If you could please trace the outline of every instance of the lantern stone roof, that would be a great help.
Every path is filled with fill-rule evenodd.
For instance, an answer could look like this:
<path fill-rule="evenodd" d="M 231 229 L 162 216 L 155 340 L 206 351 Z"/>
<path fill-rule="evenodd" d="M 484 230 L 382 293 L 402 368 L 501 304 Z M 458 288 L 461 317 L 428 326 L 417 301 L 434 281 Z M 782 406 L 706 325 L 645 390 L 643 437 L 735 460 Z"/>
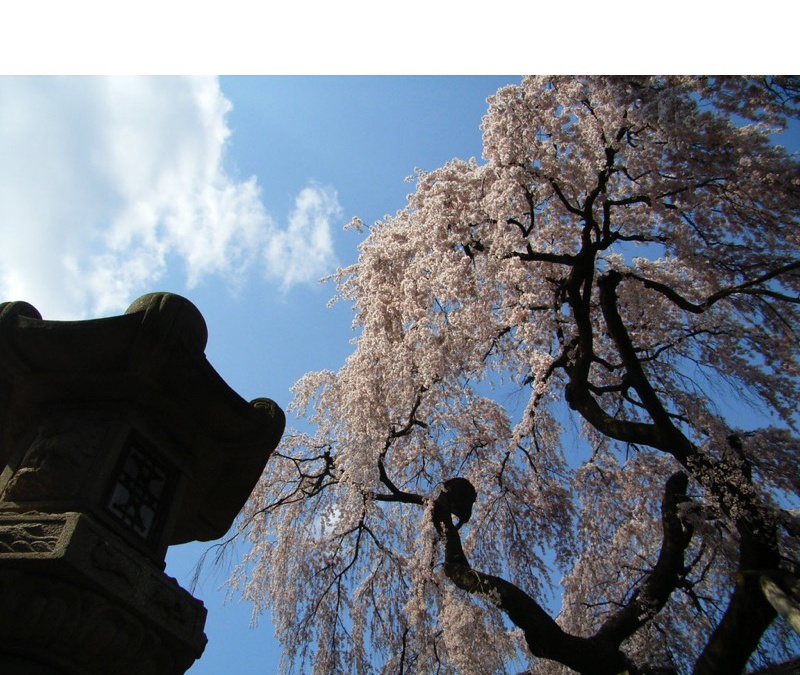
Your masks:
<path fill-rule="evenodd" d="M 175 461 L 186 478 L 169 544 L 218 539 L 225 534 L 249 495 L 282 435 L 285 423 L 284 413 L 271 399 L 261 398 L 248 402 L 231 389 L 204 357 L 208 329 L 199 310 L 189 300 L 171 293 L 151 293 L 136 300 L 122 316 L 82 321 L 48 321 L 28 302 L 0 303 L 0 469 L 14 461 L 14 456 L 43 410 L 67 406 L 120 406 L 130 408 L 167 438 Z"/>

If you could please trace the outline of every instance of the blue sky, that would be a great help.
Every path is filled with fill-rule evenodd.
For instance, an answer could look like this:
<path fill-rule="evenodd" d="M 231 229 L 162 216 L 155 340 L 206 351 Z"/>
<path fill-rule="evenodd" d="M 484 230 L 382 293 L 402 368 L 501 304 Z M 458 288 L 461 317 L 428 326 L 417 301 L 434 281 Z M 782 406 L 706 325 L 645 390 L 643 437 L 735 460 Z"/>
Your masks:
<path fill-rule="evenodd" d="M 481 157 L 480 123 L 488 97 L 502 85 L 519 82 L 520 76 L 401 77 L 39 78 L 0 77 L 0 301 L 27 300 L 49 319 L 80 319 L 121 313 L 137 296 L 160 289 L 186 295 L 202 312 L 210 329 L 207 356 L 219 373 L 245 400 L 268 395 L 286 409 L 292 384 L 307 371 L 338 367 L 352 350 L 351 309 L 345 304 L 327 307 L 335 287 L 318 279 L 355 261 L 362 236 L 342 228 L 355 215 L 368 224 L 402 208 L 413 185 L 404 181 L 417 167 L 430 170 L 453 158 Z M 193 675 L 274 673 L 280 656 L 267 615 L 251 630 L 251 607 L 235 599 L 226 605 L 223 584 L 231 567 L 205 565 L 196 592 L 210 610 L 206 630 L 210 642 L 202 659 L 189 671 Z M 166 570 L 188 588 L 195 566 L 208 544 L 191 544 L 170 549 Z M 797 56 L 791 65 L 760 69 L 796 73 Z M 721 70 L 712 67 L 674 67 L 667 70 Z M 634 70 L 656 70 L 647 62 Z"/>
<path fill-rule="evenodd" d="M 342 228 L 355 215 L 368 224 L 402 208 L 413 186 L 404 180 L 417 167 L 430 170 L 455 157 L 481 156 L 480 122 L 489 96 L 501 85 L 519 82 L 519 76 L 462 77 L 374 77 L 72 78 L 0 78 L 0 260 L 0 299 L 32 302 L 47 319 L 76 319 L 119 314 L 138 296 L 156 290 L 174 291 L 191 299 L 205 316 L 209 330 L 207 357 L 224 379 L 246 399 L 268 395 L 286 408 L 292 384 L 307 371 L 338 367 L 352 348 L 351 311 L 344 303 L 327 308 L 335 287 L 318 279 L 355 260 L 362 235 Z M 205 565 L 195 594 L 207 604 L 209 646 L 190 674 L 274 673 L 280 655 L 268 616 L 251 630 L 251 607 L 235 599 L 226 605 L 224 584 L 229 567 Z M 206 543 L 171 548 L 166 570 L 187 588 Z"/>

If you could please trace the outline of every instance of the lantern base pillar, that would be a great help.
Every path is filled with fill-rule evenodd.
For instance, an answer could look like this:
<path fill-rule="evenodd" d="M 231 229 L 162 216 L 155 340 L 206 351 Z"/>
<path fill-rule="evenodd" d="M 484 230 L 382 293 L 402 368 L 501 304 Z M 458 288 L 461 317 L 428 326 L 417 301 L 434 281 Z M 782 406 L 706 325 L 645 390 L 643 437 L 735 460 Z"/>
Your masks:
<path fill-rule="evenodd" d="M 0 672 L 12 675 L 182 675 L 203 652 L 206 641 L 204 630 L 206 608 L 147 558 L 84 513 L 0 512 L 0 596 L 3 608 L 0 614 Z"/>

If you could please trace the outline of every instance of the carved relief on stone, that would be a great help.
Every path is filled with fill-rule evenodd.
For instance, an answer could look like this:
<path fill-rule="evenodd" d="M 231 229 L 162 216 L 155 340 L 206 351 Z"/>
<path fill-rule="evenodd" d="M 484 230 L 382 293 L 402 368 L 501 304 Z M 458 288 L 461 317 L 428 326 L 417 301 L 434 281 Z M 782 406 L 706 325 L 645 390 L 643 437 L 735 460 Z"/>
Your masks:
<path fill-rule="evenodd" d="M 64 526 L 64 522 L 32 523 L 23 523 L 19 522 L 7 523 L 0 521 L 0 557 L 4 554 L 42 554 L 51 553 L 55 548 Z"/>
<path fill-rule="evenodd" d="M 0 499 L 10 501 L 58 500 L 76 498 L 82 491 L 91 459 L 97 455 L 102 446 L 109 427 L 109 420 L 60 415 L 47 419 L 41 424 L 35 437 L 18 468 L 5 486 Z"/>

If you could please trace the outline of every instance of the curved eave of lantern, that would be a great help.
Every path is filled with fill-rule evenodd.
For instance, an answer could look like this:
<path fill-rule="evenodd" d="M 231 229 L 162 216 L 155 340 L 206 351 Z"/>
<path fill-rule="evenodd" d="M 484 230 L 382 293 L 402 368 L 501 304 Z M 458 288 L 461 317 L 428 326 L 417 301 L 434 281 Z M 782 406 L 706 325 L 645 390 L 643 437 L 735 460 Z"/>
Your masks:
<path fill-rule="evenodd" d="M 83 321 L 48 321 L 27 302 L 0 303 L 0 435 L 0 455 L 13 444 L 10 437 L 33 424 L 42 407 L 52 404 L 132 404 L 170 437 L 188 477 L 170 544 L 217 539 L 225 534 L 249 495 L 282 434 L 286 421 L 282 410 L 268 398 L 247 402 L 230 388 L 204 357 L 207 327 L 197 307 L 183 297 L 168 293 L 152 293 L 141 297 L 121 316 Z M 0 456 L 3 466 L 10 457 Z"/>

